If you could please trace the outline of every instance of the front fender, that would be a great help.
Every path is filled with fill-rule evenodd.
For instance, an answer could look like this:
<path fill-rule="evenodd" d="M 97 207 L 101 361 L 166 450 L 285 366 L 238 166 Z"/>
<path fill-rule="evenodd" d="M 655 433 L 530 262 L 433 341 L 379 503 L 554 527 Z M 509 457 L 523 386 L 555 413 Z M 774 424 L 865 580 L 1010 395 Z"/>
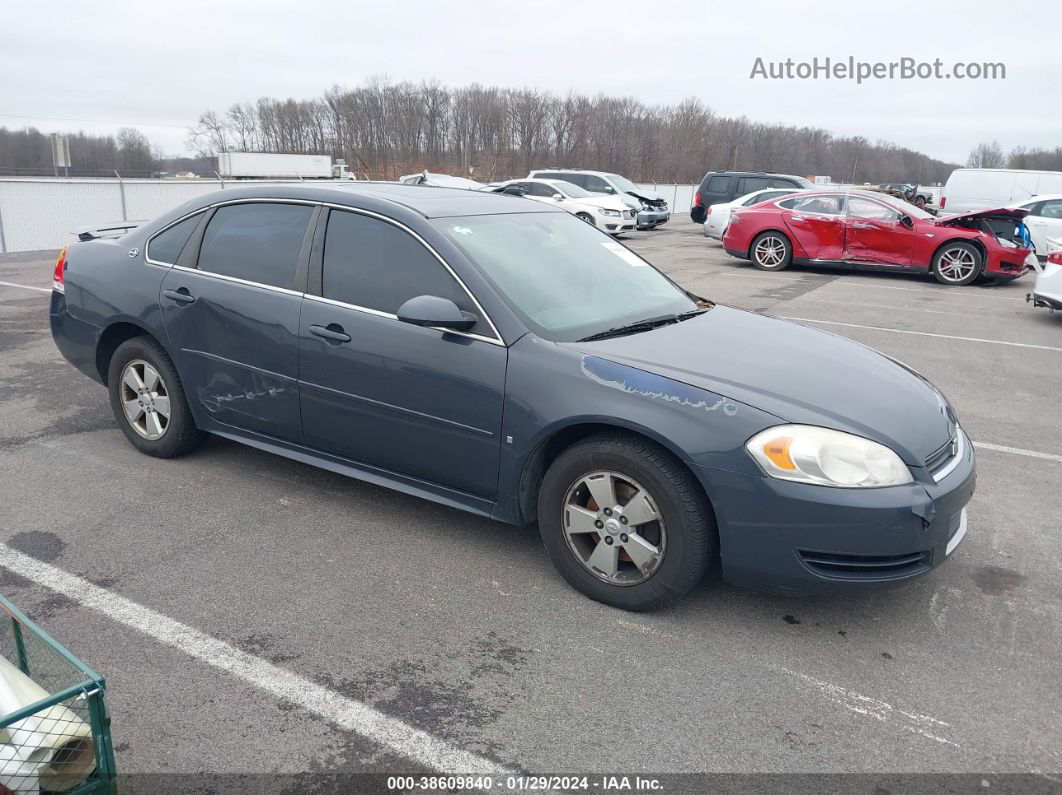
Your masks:
<path fill-rule="evenodd" d="M 783 422 L 773 415 L 723 396 L 601 357 L 585 355 L 528 334 L 511 347 L 508 366 L 499 476 L 499 513 L 518 512 L 521 478 L 536 451 L 558 433 L 581 424 L 624 429 L 644 436 L 666 448 L 692 468 L 707 467 L 758 475 L 760 470 L 744 450 L 745 441 L 760 430 Z"/>

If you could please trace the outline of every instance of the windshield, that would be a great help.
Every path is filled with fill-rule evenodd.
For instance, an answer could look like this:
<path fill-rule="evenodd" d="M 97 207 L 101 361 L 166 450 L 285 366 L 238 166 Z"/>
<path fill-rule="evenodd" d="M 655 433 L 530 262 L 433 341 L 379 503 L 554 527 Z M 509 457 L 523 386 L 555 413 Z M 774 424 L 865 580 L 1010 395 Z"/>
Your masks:
<path fill-rule="evenodd" d="M 554 341 L 573 341 L 631 322 L 693 311 L 698 305 L 679 287 L 629 249 L 583 221 L 567 213 L 522 213 L 437 219 L 432 223 L 463 251 L 499 291 L 526 325 L 539 336 Z"/>
<path fill-rule="evenodd" d="M 607 178 L 611 181 L 624 192 L 638 192 L 639 188 L 633 183 L 624 177 L 616 174 L 609 174 Z"/>
<path fill-rule="evenodd" d="M 581 187 L 569 182 L 561 180 L 553 180 L 548 183 L 569 197 L 577 199 L 591 197 L 590 193 Z"/>

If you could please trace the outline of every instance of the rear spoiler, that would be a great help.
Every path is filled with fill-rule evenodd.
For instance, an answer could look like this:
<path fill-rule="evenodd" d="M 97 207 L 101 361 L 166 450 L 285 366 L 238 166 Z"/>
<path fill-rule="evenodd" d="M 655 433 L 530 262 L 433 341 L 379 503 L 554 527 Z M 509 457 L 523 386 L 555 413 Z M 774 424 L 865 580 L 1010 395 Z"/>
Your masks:
<path fill-rule="evenodd" d="M 88 226 L 76 228 L 73 233 L 77 236 L 80 241 L 87 241 L 104 238 L 117 238 L 144 224 L 147 220 L 135 220 Z"/>

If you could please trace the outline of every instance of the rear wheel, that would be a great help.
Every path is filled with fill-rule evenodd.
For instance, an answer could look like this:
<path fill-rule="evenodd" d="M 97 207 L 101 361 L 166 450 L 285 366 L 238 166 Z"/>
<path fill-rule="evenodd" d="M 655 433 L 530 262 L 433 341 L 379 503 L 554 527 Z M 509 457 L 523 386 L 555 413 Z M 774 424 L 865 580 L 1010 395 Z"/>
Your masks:
<path fill-rule="evenodd" d="M 951 286 L 961 286 L 970 284 L 981 275 L 983 267 L 983 258 L 980 251 L 975 246 L 962 241 L 953 241 L 942 247 L 933 258 L 932 271 L 936 279 L 942 283 Z"/>
<path fill-rule="evenodd" d="M 592 437 L 567 449 L 553 462 L 542 481 L 538 506 L 539 528 L 549 556 L 560 573 L 573 587 L 592 599 L 626 610 L 654 609 L 685 594 L 701 580 L 714 548 L 716 534 L 714 516 L 701 489 L 686 469 L 667 452 L 640 437 L 612 434 Z"/>
<path fill-rule="evenodd" d="M 772 230 L 761 234 L 755 238 L 750 248 L 752 262 L 756 268 L 766 271 L 778 271 L 788 267 L 792 259 L 792 245 L 784 234 Z"/>
<path fill-rule="evenodd" d="M 111 359 L 108 372 L 108 384 L 112 409 L 119 426 L 132 445 L 145 454 L 163 458 L 175 457 L 191 451 L 201 442 L 204 434 L 197 429 L 185 399 L 183 388 L 175 368 L 165 351 L 153 338 L 142 336 L 125 341 L 116 349 Z"/>

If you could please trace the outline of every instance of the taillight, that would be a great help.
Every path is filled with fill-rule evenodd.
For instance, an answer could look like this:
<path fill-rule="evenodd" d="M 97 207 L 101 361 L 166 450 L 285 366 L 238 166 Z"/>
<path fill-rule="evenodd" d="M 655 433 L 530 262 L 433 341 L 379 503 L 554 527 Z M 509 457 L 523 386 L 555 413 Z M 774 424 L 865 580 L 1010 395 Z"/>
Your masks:
<path fill-rule="evenodd" d="M 694 199 L 694 206 L 701 206 L 702 202 L 700 193 L 696 191 Z"/>
<path fill-rule="evenodd" d="M 940 205 L 938 206 L 943 209 L 946 205 L 946 197 L 942 196 L 940 201 Z"/>
<path fill-rule="evenodd" d="M 53 275 L 52 289 L 60 293 L 65 293 L 64 276 L 64 272 L 66 264 L 67 254 L 67 247 L 64 246 L 61 250 L 58 257 Z"/>
<path fill-rule="evenodd" d="M 1047 257 L 1048 262 L 1053 264 L 1062 265 L 1062 250 L 1049 253 Z"/>

